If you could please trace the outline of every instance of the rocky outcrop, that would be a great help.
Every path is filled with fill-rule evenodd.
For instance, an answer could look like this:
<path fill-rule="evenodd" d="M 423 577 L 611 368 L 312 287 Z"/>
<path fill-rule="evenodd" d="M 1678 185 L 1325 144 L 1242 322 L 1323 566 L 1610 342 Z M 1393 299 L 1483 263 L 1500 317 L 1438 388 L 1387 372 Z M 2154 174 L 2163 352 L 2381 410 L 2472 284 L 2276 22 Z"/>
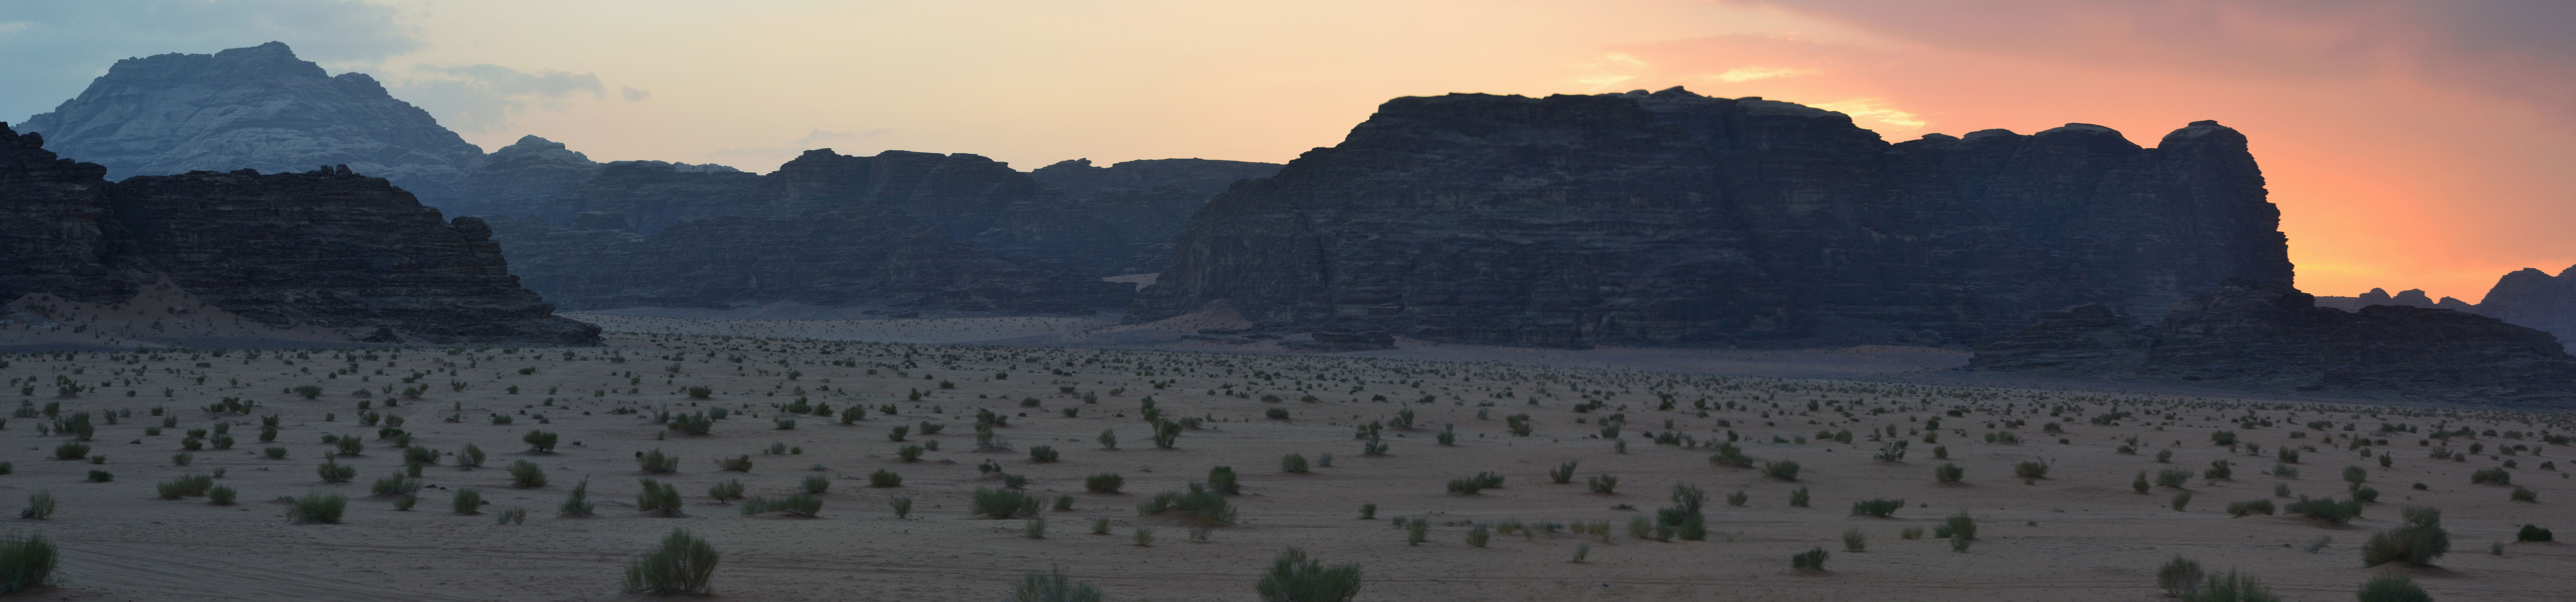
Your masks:
<path fill-rule="evenodd" d="M 2478 313 L 2553 333 L 2563 341 L 2576 339 L 2576 266 L 2572 266 L 2553 276 L 2539 269 L 2527 268 L 2504 275 L 2475 308 Z"/>
<path fill-rule="evenodd" d="M 1820 345 L 1879 343 L 1962 346 L 2027 324 L 2041 312 L 2098 302 L 2114 313 L 2161 308 L 2234 276 L 2286 282 L 2291 272 L 2277 218 L 2242 134 L 2212 122 L 2194 122 L 2144 149 L 2101 126 L 2074 124 L 2029 135 L 1993 130 L 1888 144 L 1840 114 L 1772 100 L 1707 98 L 1677 88 L 1659 92 L 1537 98 L 1467 94 L 1391 100 L 1336 147 L 1311 150 L 1270 178 L 1237 185 L 1201 210 L 1178 237 L 1171 268 L 1140 293 L 1129 320 L 1150 320 L 1184 313 L 1217 299 L 1231 299 L 1251 320 L 1305 330 L 1377 331 L 1430 340 L 1527 345 Z"/>
<path fill-rule="evenodd" d="M 353 332 L 371 342 L 596 344 L 599 328 L 559 317 L 536 294 L 516 284 L 481 219 L 459 218 L 451 223 L 384 179 L 357 175 L 344 165 L 297 173 L 263 174 L 251 169 L 136 177 L 111 185 L 102 166 L 56 158 L 38 135 L 19 135 L 0 123 L 0 204 L 27 218 L 0 229 L 6 255 L 0 258 L 0 293 L 11 298 L 41 292 L 79 302 L 119 302 L 161 276 L 219 309 L 275 327 L 316 326 Z"/>
<path fill-rule="evenodd" d="M 2155 379 L 2267 390 L 2399 396 L 2474 402 L 2576 402 L 2576 362 L 2550 334 L 2493 318 L 2450 310 L 2394 305 L 2371 305 L 2356 313 L 2315 306 L 2313 297 L 2284 285 L 2232 281 L 2215 290 L 2178 303 L 2156 324 L 2134 324 L 2093 305 L 2045 314 L 2037 323 L 1977 346 L 1969 370 L 2005 372 L 2046 371 L 2127 379 Z"/>
<path fill-rule="evenodd" d="M 2455 298 L 2446 296 L 2437 301 L 2432 299 L 2422 289 L 2409 289 L 2392 296 L 2383 289 L 2374 288 L 2369 291 L 2354 297 L 2320 296 L 2316 298 L 2316 305 L 2348 311 L 2359 311 L 2363 308 L 2374 305 L 2389 305 L 2456 310 L 2476 313 L 2477 306 Z"/>
<path fill-rule="evenodd" d="M 211 55 L 174 53 L 120 60 L 78 96 L 19 125 L 19 131 L 43 134 L 51 151 L 106 166 L 108 178 L 250 168 L 268 172 L 307 170 L 316 165 L 347 164 L 358 172 L 379 176 L 434 202 L 452 196 L 452 187 L 482 160 L 483 151 L 440 125 L 426 112 L 393 97 L 369 75 L 354 72 L 331 76 L 316 64 L 298 59 L 285 44 L 273 42 L 253 47 L 229 49 Z"/>
<path fill-rule="evenodd" d="M 535 218 L 498 218 L 494 223 L 513 259 L 513 269 L 529 287 L 572 310 L 647 306 L 721 308 L 782 302 L 824 306 L 870 306 L 909 311 L 1084 314 L 1125 301 L 1128 285 L 1101 281 L 1060 264 L 1013 261 L 955 242 L 934 229 L 895 213 L 827 212 L 786 219 L 731 217 L 684 220 L 647 236 L 621 228 L 626 220 L 608 213 L 577 217 L 575 227 L 557 228 Z"/>
<path fill-rule="evenodd" d="M 439 207 L 443 212 L 456 215 L 487 217 L 546 215 L 557 210 L 553 200 L 579 190 L 602 171 L 602 165 L 580 152 L 569 150 L 564 144 L 529 135 L 490 154 L 456 186 L 457 194 Z"/>
<path fill-rule="evenodd" d="M 1189 220 L 1206 202 L 1239 181 L 1270 177 L 1278 172 L 1280 164 L 1191 158 L 1124 161 L 1108 167 L 1096 167 L 1087 159 L 1067 160 L 1028 172 L 1040 184 L 1062 192 L 1081 214 L 1113 226 L 1105 229 L 1125 257 L 1104 257 L 1091 265 L 1092 271 L 1125 274 L 1160 272 L 1169 264 L 1172 242 Z"/>

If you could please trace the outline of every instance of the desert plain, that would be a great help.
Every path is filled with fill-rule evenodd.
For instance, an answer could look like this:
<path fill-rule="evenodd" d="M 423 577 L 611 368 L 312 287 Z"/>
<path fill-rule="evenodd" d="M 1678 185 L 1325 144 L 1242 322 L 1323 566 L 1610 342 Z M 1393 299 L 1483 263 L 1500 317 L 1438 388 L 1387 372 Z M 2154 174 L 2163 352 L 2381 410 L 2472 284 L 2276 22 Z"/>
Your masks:
<path fill-rule="evenodd" d="M 61 585 L 37 600 L 614 600 L 625 564 L 677 528 L 709 540 L 721 554 L 714 597 L 747 600 L 1000 600 L 1026 572 L 1059 570 L 1117 600 L 1256 600 L 1251 583 L 1283 548 L 1364 570 L 1360 600 L 2158 600 L 2157 566 L 2177 556 L 2254 575 L 2287 600 L 2342 600 L 2373 574 L 2407 574 L 2442 600 L 2566 600 L 2568 545 L 2515 540 L 2521 527 L 2568 528 L 2567 414 L 2546 409 L 2231 395 L 2215 391 L 1979 381 L 1941 370 L 1961 354 L 1925 349 L 1657 354 L 1615 349 L 1536 351 L 1404 343 L 1394 350 L 1330 355 L 1157 339 L 1166 349 L 915 342 L 848 324 L 743 332 L 740 322 L 613 319 L 605 347 L 96 348 L 7 354 L 0 500 L 55 499 L 50 517 L 14 519 L 8 531 L 47 537 L 62 547 Z M 2412 506 L 2439 507 L 2452 549 L 2429 566 L 2364 566 L 2359 547 Z M 1178 510 L 1144 513 L 1157 494 L 1209 483 L 1218 466 L 1236 475 L 1230 516 L 1211 525 Z M 2362 486 L 2378 495 L 2343 525 L 2286 511 L 2300 497 L 2349 499 Z M 338 524 L 289 524 L 287 499 L 321 493 L 349 498 Z M 1022 491 L 1044 508 L 998 520 L 969 510 L 978 490 Z M 1704 534 L 1659 522 L 1679 487 L 1699 491 Z M 684 499 L 677 517 L 637 509 L 644 478 L 672 485 Z M 191 492 L 167 500 L 159 485 L 198 475 L 236 492 L 230 505 Z M 821 477 L 813 516 L 742 508 L 807 492 Z M 1960 514 L 1977 526 L 1963 552 L 1939 528 Z M 591 515 L 564 515 L 563 504 L 585 480 Z M 655 452 L 677 459 L 676 472 L 645 472 L 638 457 Z M 541 469 L 543 486 L 514 486 L 515 462 Z M 1856 512 L 1855 502 L 1901 500 L 1885 518 Z M 92 433 L 85 443 L 57 427 L 85 413 Z M 1793 554 L 1823 550 L 1823 570 L 1792 568 Z M 1080 334 L 1102 326 L 1049 322 L 1018 326 Z M 715 499 L 709 488 L 738 480 L 746 499 Z M 317 466 L 354 467 L 348 482 L 325 482 Z M 2266 500 L 2277 510 L 2233 515 L 2229 505 Z M 486 503 L 458 513 L 455 496 L 470 489 Z M 1115 493 L 1087 488 L 1102 473 L 1123 480 Z M 552 451 L 532 450 L 532 430 L 554 436 Z M 701 417 L 711 425 L 699 435 L 673 424 Z M 871 486 L 880 470 L 900 476 L 900 486 Z M 2510 484 L 2471 482 L 2498 469 Z"/>

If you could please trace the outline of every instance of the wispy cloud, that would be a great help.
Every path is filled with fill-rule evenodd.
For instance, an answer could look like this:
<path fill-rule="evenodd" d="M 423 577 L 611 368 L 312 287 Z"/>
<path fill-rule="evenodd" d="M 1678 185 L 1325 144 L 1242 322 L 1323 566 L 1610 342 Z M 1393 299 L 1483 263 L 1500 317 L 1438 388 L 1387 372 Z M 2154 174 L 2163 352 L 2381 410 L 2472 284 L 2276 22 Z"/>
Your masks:
<path fill-rule="evenodd" d="M 1887 106 L 1884 102 L 1878 99 L 1858 99 L 1811 105 L 1817 108 L 1843 113 L 1859 120 L 1873 121 L 1889 127 L 1876 129 L 1912 130 L 1925 127 L 1929 123 L 1914 114 Z M 1865 122 L 1862 127 L 1870 127 Z"/>
<path fill-rule="evenodd" d="M 621 86 L 620 90 L 620 94 L 624 101 L 629 103 L 640 102 L 649 98 L 652 93 L 648 90 L 640 89 L 632 87 Z"/>
<path fill-rule="evenodd" d="M 548 110 L 562 110 L 567 107 L 562 101 L 576 96 L 605 97 L 606 88 L 595 74 L 543 70 L 532 73 L 492 64 L 445 66 L 422 64 L 414 67 L 410 73 L 419 77 L 406 79 L 395 85 L 396 95 L 441 116 L 443 125 L 460 131 L 483 132 L 508 125 L 510 114 L 526 111 L 531 105 Z M 632 100 L 636 96 L 629 91 L 626 96 Z"/>
<path fill-rule="evenodd" d="M 1747 66 L 1732 69 L 1712 77 L 1723 81 L 1733 83 L 1811 74 L 1819 73 L 1815 70 L 1784 67 Z"/>

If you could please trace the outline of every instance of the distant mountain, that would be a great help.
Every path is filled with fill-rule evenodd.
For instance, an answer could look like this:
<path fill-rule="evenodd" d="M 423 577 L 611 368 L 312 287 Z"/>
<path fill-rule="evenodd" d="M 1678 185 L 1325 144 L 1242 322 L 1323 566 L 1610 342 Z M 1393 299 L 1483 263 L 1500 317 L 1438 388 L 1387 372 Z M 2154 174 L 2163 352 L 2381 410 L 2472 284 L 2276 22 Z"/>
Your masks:
<path fill-rule="evenodd" d="M 1962 346 L 2026 325 L 2040 313 L 2092 301 L 2121 312 L 2156 312 L 2232 277 L 2285 283 L 2292 275 L 2284 238 L 2244 135 L 2212 121 L 2192 122 L 2144 149 L 2107 127 L 2076 123 L 2027 135 L 1997 129 L 1890 144 L 1841 113 L 1759 98 L 1712 98 L 1676 88 L 1658 92 L 1530 97 L 1462 94 L 1389 100 L 1336 146 L 1309 151 L 1269 178 L 1238 184 L 1199 210 L 1177 240 L 1171 268 L 1139 293 L 1130 321 L 1177 316 L 1223 298 L 1252 320 L 1285 329 L 1375 331 L 1441 341 L 1575 347 L 1602 344 L 1797 346 L 1891 344 Z"/>
<path fill-rule="evenodd" d="M 1240 181 L 1271 177 L 1281 169 L 1280 164 L 1191 158 L 1124 161 L 1108 167 L 1096 167 L 1087 159 L 1067 160 L 1034 170 L 1029 175 L 1041 184 L 1063 193 L 1082 215 L 1117 226 L 1112 229 L 1119 238 L 1119 254 L 1097 262 L 1095 270 L 1122 274 L 1160 272 L 1169 264 L 1173 239 L 1206 202 Z"/>
<path fill-rule="evenodd" d="M 2316 306 L 2355 312 L 2372 305 L 2387 305 L 2468 311 L 2474 311 L 2476 305 L 2451 297 L 2443 297 L 2438 301 L 2431 299 L 2422 289 L 2408 289 L 2393 296 L 2380 288 L 2374 288 L 2358 296 L 2347 297 L 2337 296 L 2316 296 Z"/>
<path fill-rule="evenodd" d="M 2473 304 L 2451 297 L 2432 300 L 2420 289 L 2403 291 L 2393 296 L 2378 288 L 2354 297 L 2318 296 L 2315 305 L 2356 312 L 2373 305 L 2404 306 L 2454 310 L 2497 318 L 2510 323 L 2546 331 L 2563 341 L 2576 341 L 2576 266 L 2571 266 L 2554 276 L 2536 268 L 2525 268 L 2502 276 L 2479 303 Z"/>
<path fill-rule="evenodd" d="M 19 124 L 20 131 L 42 134 L 50 151 L 108 167 L 108 179 L 249 168 L 271 173 L 306 171 L 325 165 L 348 165 L 355 172 L 384 178 L 434 204 L 454 193 L 452 187 L 484 159 L 482 150 L 441 126 L 427 112 L 393 97 L 369 75 L 354 72 L 331 76 L 314 63 L 298 59 L 284 43 L 272 42 L 258 46 L 225 50 L 211 55 L 174 53 L 120 60 L 77 97 Z"/>

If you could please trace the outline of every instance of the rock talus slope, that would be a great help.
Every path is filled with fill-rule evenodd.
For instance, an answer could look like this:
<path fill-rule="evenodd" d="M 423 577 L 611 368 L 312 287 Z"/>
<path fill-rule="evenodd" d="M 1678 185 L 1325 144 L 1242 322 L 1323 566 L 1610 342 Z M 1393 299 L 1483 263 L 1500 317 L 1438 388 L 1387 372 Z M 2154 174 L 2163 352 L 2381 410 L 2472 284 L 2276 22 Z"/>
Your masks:
<path fill-rule="evenodd" d="M 2291 272 L 2275 211 L 2243 135 L 2213 122 L 2194 122 L 2144 149 L 2101 126 L 2074 124 L 2029 135 L 1994 130 L 1887 144 L 1842 114 L 1757 98 L 1708 98 L 1676 88 L 1659 92 L 1537 98 L 1465 94 L 1390 100 L 1337 146 L 1312 150 L 1268 178 L 1236 185 L 1197 214 L 1176 241 L 1171 268 L 1138 295 L 1131 321 L 1176 315 L 1228 298 L 1254 321 L 1297 328 L 1379 331 L 1442 341 L 1558 346 L 1606 343 L 1763 346 L 1880 343 L 1961 346 L 2024 325 L 2041 312 L 2098 302 L 2116 313 L 2165 307 L 2232 277 L 2287 281 Z"/>
<path fill-rule="evenodd" d="M 522 341 L 555 344 L 596 344 L 599 328 L 552 315 L 552 308 L 512 277 L 481 219 L 459 218 L 452 223 L 384 179 L 357 175 L 344 165 L 297 173 L 260 174 L 253 170 L 136 177 L 114 185 L 103 180 L 104 167 L 61 159 L 44 149 L 41 135 L 19 135 L 0 123 L 0 204 L 35 218 L 8 225 L 0 292 L 14 297 L 41 292 L 80 302 L 120 301 L 160 275 L 219 309 L 272 326 L 318 326 L 351 331 L 378 342 L 451 342 Z"/>
<path fill-rule="evenodd" d="M 369 75 L 354 72 L 331 76 L 316 64 L 299 59 L 284 43 L 274 43 L 224 50 L 211 55 L 174 53 L 120 60 L 76 97 L 19 125 L 18 131 L 43 134 L 51 151 L 106 166 L 108 178 L 250 168 L 268 172 L 309 170 L 316 165 L 348 164 L 359 172 L 384 177 L 434 203 L 452 195 L 452 187 L 482 160 L 483 151 L 440 125 L 427 112 L 393 97 Z"/>

